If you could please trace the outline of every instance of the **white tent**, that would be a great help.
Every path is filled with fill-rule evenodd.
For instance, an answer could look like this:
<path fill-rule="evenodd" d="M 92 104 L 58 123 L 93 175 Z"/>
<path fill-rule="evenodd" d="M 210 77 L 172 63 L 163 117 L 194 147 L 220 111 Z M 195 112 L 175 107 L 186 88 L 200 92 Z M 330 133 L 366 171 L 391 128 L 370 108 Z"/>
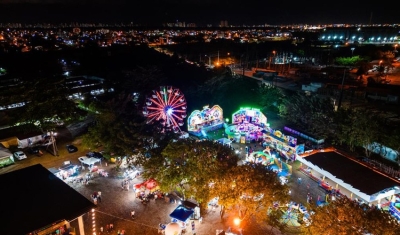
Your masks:
<path fill-rule="evenodd" d="M 232 142 L 230 139 L 226 138 L 222 138 L 215 141 L 219 142 L 221 144 L 230 146 Z"/>
<path fill-rule="evenodd" d="M 101 162 L 101 159 L 96 158 L 92 157 L 91 158 L 84 156 L 80 157 L 77 159 L 83 164 L 85 164 L 89 166 L 90 167 L 94 166 L 95 163 L 100 162 Z"/>

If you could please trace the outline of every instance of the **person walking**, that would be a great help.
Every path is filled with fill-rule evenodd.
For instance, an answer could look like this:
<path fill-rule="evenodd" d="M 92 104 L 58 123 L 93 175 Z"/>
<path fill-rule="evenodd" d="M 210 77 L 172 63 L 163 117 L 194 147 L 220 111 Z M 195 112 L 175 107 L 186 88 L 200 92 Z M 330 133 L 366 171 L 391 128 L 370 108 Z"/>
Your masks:
<path fill-rule="evenodd" d="M 134 219 L 135 213 L 135 211 L 131 211 L 131 218 Z"/>

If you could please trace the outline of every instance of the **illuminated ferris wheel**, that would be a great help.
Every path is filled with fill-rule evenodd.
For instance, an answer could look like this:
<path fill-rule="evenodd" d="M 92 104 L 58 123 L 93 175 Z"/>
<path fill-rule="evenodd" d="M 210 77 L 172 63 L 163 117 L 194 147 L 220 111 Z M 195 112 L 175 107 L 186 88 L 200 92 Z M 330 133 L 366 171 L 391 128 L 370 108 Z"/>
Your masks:
<path fill-rule="evenodd" d="M 187 116 L 186 111 L 186 101 L 184 96 L 179 89 L 175 88 L 171 86 L 161 86 L 159 90 L 153 90 L 151 96 L 146 99 L 145 105 L 143 111 L 144 116 L 147 117 L 147 123 L 151 123 L 154 121 L 162 120 L 162 124 L 164 125 L 166 130 L 172 130 L 175 132 L 180 132 L 180 126 L 184 126 L 184 120 Z"/>

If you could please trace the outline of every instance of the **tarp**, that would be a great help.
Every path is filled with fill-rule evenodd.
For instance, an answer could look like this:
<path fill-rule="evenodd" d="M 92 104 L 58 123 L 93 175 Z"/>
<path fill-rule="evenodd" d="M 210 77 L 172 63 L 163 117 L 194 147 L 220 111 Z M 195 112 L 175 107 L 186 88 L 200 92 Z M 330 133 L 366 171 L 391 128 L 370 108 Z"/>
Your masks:
<path fill-rule="evenodd" d="M 12 137 L 8 138 L 0 140 L 0 143 L 3 147 L 8 148 L 11 146 L 18 146 L 19 141 L 17 137 Z"/>
<path fill-rule="evenodd" d="M 224 145 L 229 145 L 233 142 L 229 139 L 227 138 L 223 138 L 219 139 L 216 141 Z"/>
<path fill-rule="evenodd" d="M 171 218 L 184 222 L 186 222 L 191 216 L 194 212 L 194 210 L 192 209 L 186 208 L 185 206 L 181 205 L 179 205 L 170 215 Z"/>
<path fill-rule="evenodd" d="M 96 163 L 101 161 L 101 159 L 95 158 L 91 157 L 93 158 L 89 158 L 85 156 L 81 156 L 83 157 L 79 157 L 78 160 L 83 164 L 85 164 L 89 166 L 92 166 Z"/>

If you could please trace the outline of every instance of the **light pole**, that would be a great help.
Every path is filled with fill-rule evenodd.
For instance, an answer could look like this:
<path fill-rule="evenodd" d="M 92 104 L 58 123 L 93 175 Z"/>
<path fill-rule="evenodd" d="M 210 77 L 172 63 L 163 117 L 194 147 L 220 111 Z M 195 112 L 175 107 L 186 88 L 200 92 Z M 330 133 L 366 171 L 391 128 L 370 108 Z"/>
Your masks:
<path fill-rule="evenodd" d="M 273 58 L 275 61 L 275 57 L 276 51 L 273 51 Z M 275 62 L 274 63 L 275 65 Z"/>
<path fill-rule="evenodd" d="M 49 146 L 48 144 L 46 150 L 48 149 L 51 144 L 52 147 L 52 153 L 54 156 L 58 156 L 58 150 L 56 142 L 56 139 L 57 133 L 53 131 L 48 131 L 47 134 L 47 136 L 50 136 L 50 141 Z"/>
<path fill-rule="evenodd" d="M 340 94 L 338 103 L 338 107 L 337 110 L 339 110 L 341 106 L 343 93 L 344 82 L 346 73 L 346 69 L 344 69 L 344 72 L 342 80 Z"/>
<path fill-rule="evenodd" d="M 351 49 L 352 53 L 352 57 L 355 49 L 353 46 Z"/>
<path fill-rule="evenodd" d="M 277 52 L 273 51 L 272 54 L 273 52 L 273 56 L 271 59 L 271 55 L 269 59 L 269 64 L 268 69 L 271 69 L 271 63 L 272 58 L 274 58 L 275 57 L 275 53 Z"/>

